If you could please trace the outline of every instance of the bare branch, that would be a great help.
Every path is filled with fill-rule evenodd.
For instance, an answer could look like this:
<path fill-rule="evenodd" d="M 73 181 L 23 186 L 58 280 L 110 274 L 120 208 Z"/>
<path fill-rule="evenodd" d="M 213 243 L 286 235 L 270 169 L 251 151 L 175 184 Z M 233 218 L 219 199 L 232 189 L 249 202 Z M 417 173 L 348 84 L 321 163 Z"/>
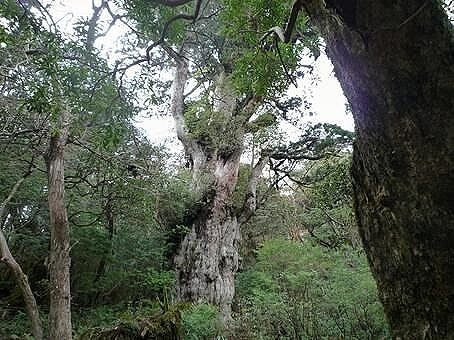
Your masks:
<path fill-rule="evenodd" d="M 271 35 L 278 38 L 281 42 L 288 43 L 291 41 L 291 36 L 293 31 L 295 27 L 299 12 L 300 12 L 303 6 L 303 0 L 295 0 L 295 2 L 293 3 L 291 12 L 284 31 L 281 27 L 274 27 L 269 30 L 262 36 L 261 40 L 262 44 L 266 38 Z"/>
<path fill-rule="evenodd" d="M 17 181 L 11 190 L 7 198 L 1 203 L 0 208 L 0 216 L 3 216 L 5 209 L 8 204 L 14 196 L 21 185 L 26 178 L 29 174 L 27 173 Z"/>
<path fill-rule="evenodd" d="M 257 187 L 258 181 L 262 173 L 264 168 L 270 159 L 268 155 L 263 155 L 252 169 L 248 184 L 246 196 L 245 201 L 238 220 L 240 224 L 242 224 L 249 220 L 256 211 L 258 206 L 257 197 Z"/>
<path fill-rule="evenodd" d="M 195 5 L 194 14 L 179 14 L 169 19 L 165 24 L 161 33 L 160 38 L 146 49 L 146 54 L 148 59 L 150 59 L 150 54 L 152 49 L 159 45 L 163 43 L 167 35 L 167 31 L 174 22 L 178 20 L 185 20 L 195 22 L 198 18 L 202 2 L 202 0 L 197 0 Z M 178 2 L 182 2 L 177 0 L 175 1 L 168 1 L 164 0 L 163 2 L 172 2 L 170 3 Z M 188 0 L 183 3 L 189 2 Z"/>
<path fill-rule="evenodd" d="M 118 20 L 119 21 L 138 36 L 143 36 L 143 33 L 135 29 L 125 18 L 128 16 L 124 15 L 115 14 L 110 7 L 108 1 L 106 1 L 105 4 L 105 8 L 113 20 L 112 21 L 114 22 Z"/>
<path fill-rule="evenodd" d="M 192 1 L 193 0 L 151 0 L 151 2 L 156 4 L 163 5 L 169 7 L 177 7 L 188 3 Z"/>
<path fill-rule="evenodd" d="M 296 82 L 292 75 L 290 73 L 284 61 L 279 47 L 279 43 L 277 38 L 275 36 L 275 47 L 278 54 L 279 59 L 282 66 L 287 77 L 290 81 L 295 87 L 298 87 Z"/>
<path fill-rule="evenodd" d="M 102 0 L 100 5 L 98 6 L 95 5 L 94 1 L 92 1 L 92 6 L 93 12 L 91 17 L 88 22 L 88 26 L 85 46 L 89 51 L 93 50 L 94 43 L 98 36 L 96 33 L 97 25 L 102 12 L 105 7 L 106 1 L 107 0 Z"/>

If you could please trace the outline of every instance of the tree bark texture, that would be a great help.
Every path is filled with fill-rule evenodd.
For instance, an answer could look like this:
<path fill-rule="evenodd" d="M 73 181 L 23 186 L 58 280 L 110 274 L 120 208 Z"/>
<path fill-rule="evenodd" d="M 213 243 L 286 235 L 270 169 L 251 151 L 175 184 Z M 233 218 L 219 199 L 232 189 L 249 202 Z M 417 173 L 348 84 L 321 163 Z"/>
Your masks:
<path fill-rule="evenodd" d="M 454 339 L 454 43 L 453 30 L 438 1 L 413 0 L 409 1 L 339 0 L 312 0 L 303 2 L 304 7 L 326 40 L 326 50 L 334 65 L 335 72 L 352 108 L 357 134 L 352 167 L 355 194 L 356 214 L 362 239 L 394 337 L 402 339 Z"/>
<path fill-rule="evenodd" d="M 5 263 L 13 273 L 15 277 L 23 297 L 27 314 L 31 322 L 31 329 L 33 337 L 37 340 L 43 340 L 43 330 L 38 307 L 36 300 L 29 284 L 28 277 L 23 271 L 20 265 L 16 261 L 12 255 L 8 246 L 7 241 L 0 227 L 0 253 L 1 261 Z M 7 205 L 15 194 L 22 183 L 29 174 L 28 172 L 27 174 L 17 181 L 7 198 L 2 203 L 0 207 L 0 216 L 2 216 Z"/>
<path fill-rule="evenodd" d="M 205 301 L 218 306 L 225 323 L 228 323 L 231 316 L 231 305 L 234 294 L 234 277 L 238 269 L 239 257 L 240 225 L 237 218 L 232 212 L 229 206 L 231 197 L 236 184 L 241 153 L 239 152 L 228 160 L 219 159 L 215 165 L 216 176 L 215 181 L 199 203 L 195 205 L 196 209 L 190 213 L 195 217 L 191 223 L 191 231 L 185 236 L 176 259 L 177 277 L 177 296 L 182 300 L 200 302 Z"/>
<path fill-rule="evenodd" d="M 67 340 L 72 339 L 71 310 L 70 281 L 70 241 L 69 226 L 65 202 L 64 173 L 64 152 L 68 134 L 68 113 L 62 112 L 60 119 L 60 124 L 59 131 L 54 133 L 50 138 L 49 146 L 45 157 L 48 175 L 48 200 L 50 220 L 50 248 L 49 265 L 50 287 L 49 330 L 49 335 L 50 339 L 61 339 Z"/>
<path fill-rule="evenodd" d="M 176 124 L 177 134 L 191 160 L 193 177 L 192 182 L 195 201 L 186 222 L 190 231 L 186 234 L 175 259 L 177 276 L 176 295 L 181 300 L 200 302 L 205 301 L 219 307 L 224 323 L 228 323 L 231 318 L 231 305 L 234 294 L 234 277 L 238 269 L 239 257 L 240 227 L 239 218 L 235 215 L 231 200 L 237 181 L 245 131 L 245 124 L 252 114 L 255 100 L 240 102 L 231 89 L 228 77 L 221 65 L 213 93 L 213 119 L 225 119 L 227 123 L 235 122 L 236 129 L 220 124 L 213 128 L 209 118 L 203 128 L 211 131 L 211 136 L 217 139 L 221 136 L 222 142 L 206 141 L 190 131 L 185 121 L 184 89 L 188 74 L 188 65 L 183 57 L 177 61 L 170 108 Z"/>

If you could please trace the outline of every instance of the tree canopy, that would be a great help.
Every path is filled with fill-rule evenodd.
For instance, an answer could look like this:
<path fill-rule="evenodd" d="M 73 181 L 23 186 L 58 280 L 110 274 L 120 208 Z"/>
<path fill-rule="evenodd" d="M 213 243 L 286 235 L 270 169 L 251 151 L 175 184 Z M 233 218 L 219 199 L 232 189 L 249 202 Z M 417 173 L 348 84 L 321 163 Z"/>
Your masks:
<path fill-rule="evenodd" d="M 449 1 L 396 1 L 392 6 L 383 1 L 143 0 L 103 0 L 87 2 L 88 16 L 67 20 L 68 4 L 61 3 L 65 16 L 59 18 L 58 5 L 48 1 L 7 0 L 0 3 L 0 208 L 0 338 L 71 339 L 196 339 L 449 338 L 453 335 L 452 270 L 452 148 L 453 4 Z M 328 122 L 307 123 L 311 108 L 310 92 L 298 86 L 307 78 L 316 79 L 314 64 L 323 52 L 330 57 L 356 123 L 355 133 Z M 171 116 L 182 151 L 151 142 L 136 120 L 147 115 Z"/>

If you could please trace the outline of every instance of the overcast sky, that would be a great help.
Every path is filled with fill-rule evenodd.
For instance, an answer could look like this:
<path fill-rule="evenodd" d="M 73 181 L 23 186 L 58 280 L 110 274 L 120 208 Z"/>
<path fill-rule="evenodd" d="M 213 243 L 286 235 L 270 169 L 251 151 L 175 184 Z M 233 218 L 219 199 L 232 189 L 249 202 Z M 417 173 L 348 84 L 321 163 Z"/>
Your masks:
<path fill-rule="evenodd" d="M 318 78 L 318 82 L 314 83 L 310 82 L 310 79 L 304 80 L 299 84 L 298 88 L 291 88 L 288 94 L 299 93 L 310 87 L 312 99 L 312 109 L 314 116 L 301 118 L 306 121 L 317 122 L 327 122 L 339 125 L 345 129 L 353 131 L 354 127 L 353 120 L 350 114 L 346 114 L 346 101 L 339 84 L 333 73 L 333 66 L 326 56 L 322 54 L 316 62 L 314 70 L 314 76 Z M 91 0 L 80 0 L 76 1 L 66 0 L 53 1 L 51 11 L 58 26 L 69 33 L 73 24 L 81 17 L 87 17 L 91 15 Z M 173 128 L 173 120 L 169 117 L 142 118 L 138 119 L 138 126 L 142 127 L 152 141 L 161 143 L 167 140 L 175 140 L 175 132 Z M 108 33 L 109 35 L 97 41 L 97 45 L 103 52 L 106 57 L 112 55 L 115 50 L 118 37 L 124 28 L 118 25 Z"/>

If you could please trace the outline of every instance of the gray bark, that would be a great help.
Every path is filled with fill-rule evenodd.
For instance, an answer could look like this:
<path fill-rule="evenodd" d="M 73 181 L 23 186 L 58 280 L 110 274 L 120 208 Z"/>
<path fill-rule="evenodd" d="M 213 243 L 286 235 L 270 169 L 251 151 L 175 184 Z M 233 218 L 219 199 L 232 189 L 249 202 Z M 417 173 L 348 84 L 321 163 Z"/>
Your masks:
<path fill-rule="evenodd" d="M 270 161 L 270 156 L 266 155 L 262 155 L 258 161 L 253 167 L 251 173 L 248 184 L 245 201 L 241 212 L 239 216 L 239 220 L 240 224 L 247 222 L 255 213 L 258 207 L 257 191 L 257 187 L 258 181 L 266 165 Z"/>
<path fill-rule="evenodd" d="M 225 163 L 222 159 L 216 163 L 216 179 L 211 190 L 207 192 L 201 205 L 194 213 L 195 217 L 192 223 L 190 232 L 185 236 L 176 260 L 177 276 L 177 296 L 183 300 L 200 302 L 205 301 L 219 307 L 224 323 L 228 323 L 231 316 L 231 305 L 234 294 L 234 277 L 238 269 L 239 258 L 240 226 L 236 217 L 229 208 L 230 199 L 237 180 L 240 152 Z"/>
<path fill-rule="evenodd" d="M 69 226 L 65 202 L 64 173 L 64 152 L 67 139 L 69 126 L 69 113 L 63 111 L 59 120 L 59 130 L 50 137 L 49 146 L 45 158 L 48 175 L 48 200 L 50 220 L 50 254 L 49 258 L 50 292 L 49 327 L 49 335 L 50 339 L 60 339 L 68 340 L 72 339 L 71 308 L 70 283 L 70 245 Z"/>
<path fill-rule="evenodd" d="M 191 213 L 190 230 L 185 237 L 175 258 L 177 277 L 176 294 L 179 299 L 198 302 L 205 301 L 219 307 L 224 323 L 228 324 L 231 318 L 231 305 L 234 294 L 234 277 L 238 269 L 239 257 L 240 223 L 231 206 L 232 195 L 236 185 L 243 145 L 245 130 L 245 123 L 258 105 L 255 97 L 240 106 L 229 84 L 228 74 L 220 67 L 213 95 L 214 96 L 213 111 L 230 122 L 235 119 L 234 114 L 242 111 L 243 116 L 234 130 L 225 125 L 214 132 L 216 136 L 223 136 L 229 141 L 222 145 L 213 142 L 209 145 L 195 137 L 186 127 L 184 117 L 184 90 L 188 75 L 188 65 L 184 56 L 178 59 L 173 84 L 171 103 L 170 108 L 175 121 L 178 138 L 184 146 L 186 153 L 192 158 L 192 185 L 194 193 L 194 202 Z"/>
<path fill-rule="evenodd" d="M 439 1 L 378 1 L 368 0 L 360 1 L 314 0 L 303 2 L 306 10 L 318 27 L 326 41 L 328 57 L 333 61 L 335 72 L 351 105 L 356 125 L 357 139 L 355 146 L 352 169 L 354 181 L 356 214 L 362 239 L 394 337 L 402 339 L 454 339 L 454 88 L 454 44 L 453 29 L 442 10 Z"/>

